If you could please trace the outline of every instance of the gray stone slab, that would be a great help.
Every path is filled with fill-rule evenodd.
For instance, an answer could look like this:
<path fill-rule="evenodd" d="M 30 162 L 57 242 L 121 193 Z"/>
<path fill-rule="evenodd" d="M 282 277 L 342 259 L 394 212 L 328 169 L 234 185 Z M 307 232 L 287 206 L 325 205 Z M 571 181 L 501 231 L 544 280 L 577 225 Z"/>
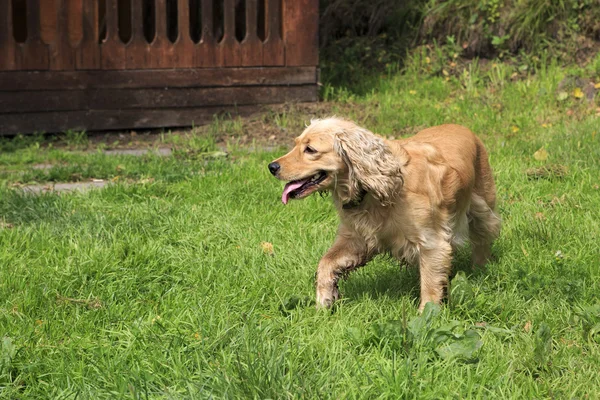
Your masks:
<path fill-rule="evenodd" d="M 34 185 L 27 185 L 22 187 L 22 190 L 27 193 L 31 193 L 36 194 L 47 192 L 59 192 L 57 193 L 66 192 L 83 192 L 87 191 L 91 189 L 100 188 L 107 186 L 111 182 L 103 180 L 94 180 L 87 182 L 54 183 Z"/>

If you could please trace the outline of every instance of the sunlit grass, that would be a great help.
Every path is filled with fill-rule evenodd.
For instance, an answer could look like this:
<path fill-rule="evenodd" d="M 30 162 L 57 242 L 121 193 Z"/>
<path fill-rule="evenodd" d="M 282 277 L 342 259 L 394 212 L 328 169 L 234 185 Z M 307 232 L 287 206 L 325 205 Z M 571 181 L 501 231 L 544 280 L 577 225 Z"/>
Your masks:
<path fill-rule="evenodd" d="M 229 158 L 207 159 L 201 155 L 216 149 L 207 138 L 175 142 L 181 152 L 169 157 L 110 156 L 43 148 L 35 141 L 0 153 L 0 315 L 0 398 L 395 398 L 597 398 L 600 392 L 600 297 L 600 167 L 600 126 L 595 107 L 572 96 L 562 102 L 556 99 L 557 85 L 568 72 L 554 66 L 514 81 L 498 66 L 485 73 L 472 68 L 469 77 L 424 77 L 414 73 L 385 75 L 369 95 L 352 97 L 337 91 L 335 108 L 374 131 L 391 137 L 407 134 L 421 127 L 448 122 L 464 123 L 481 136 L 488 147 L 496 179 L 503 230 L 493 249 L 496 259 L 486 270 L 471 270 L 466 253 L 458 254 L 454 266 L 460 273 L 450 302 L 421 330 L 408 329 L 417 325 L 418 274 L 383 256 L 350 276 L 340 287 L 344 298 L 334 312 L 315 311 L 313 279 L 317 263 L 334 238 L 337 218 L 329 199 L 316 196 L 284 206 L 280 203 L 281 183 L 270 177 L 265 165 L 284 151 L 248 153 L 242 148 L 232 148 Z M 12 187 L 15 182 L 71 180 L 74 173 L 82 177 L 128 177 L 103 190 L 80 194 L 27 195 Z M 482 346 L 472 357 L 446 357 L 430 339 L 452 331 L 458 344 L 469 330 L 477 332 Z M 532 176 L 527 170 L 558 164 L 567 171 L 561 176 Z M 277 123 L 290 127 L 308 121 L 312 115 L 281 115 Z M 57 165 L 50 170 L 32 171 L 30 165 L 48 162 Z M 544 147 L 548 159 L 536 161 L 534 153 Z M 233 121 L 227 129 L 243 131 L 242 122 Z M 266 251 L 263 242 L 271 243 L 274 252 Z"/>

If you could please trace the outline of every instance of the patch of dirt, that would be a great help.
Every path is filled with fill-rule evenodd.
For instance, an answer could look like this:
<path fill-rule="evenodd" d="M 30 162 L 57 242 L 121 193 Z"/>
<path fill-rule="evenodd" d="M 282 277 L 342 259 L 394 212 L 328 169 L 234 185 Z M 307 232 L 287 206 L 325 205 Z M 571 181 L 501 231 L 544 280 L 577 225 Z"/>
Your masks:
<path fill-rule="evenodd" d="M 144 129 L 124 131 L 92 131 L 87 133 L 82 143 L 70 142 L 65 135 L 44 135 L 43 141 L 39 143 L 41 147 L 90 152 L 100 150 L 109 155 L 143 155 L 151 152 L 161 156 L 170 156 L 179 148 L 178 143 L 185 144 L 193 136 L 214 138 L 219 150 L 227 149 L 227 145 L 239 145 L 251 151 L 274 150 L 293 146 L 293 139 L 300 134 L 312 119 L 334 116 L 350 117 L 361 125 L 371 126 L 375 117 L 372 108 L 378 108 L 377 103 L 370 106 L 339 102 L 318 102 L 316 103 L 292 103 L 264 106 L 257 112 L 248 116 L 217 115 L 214 123 L 191 128 L 176 128 Z M 394 138 L 416 133 L 420 127 L 412 127 L 395 133 Z M 33 166 L 34 169 L 50 169 L 52 165 L 41 164 Z M 181 141 L 176 137 L 181 136 Z"/>
<path fill-rule="evenodd" d="M 165 152 L 170 151 L 170 144 L 163 141 L 163 135 L 168 137 L 164 139 L 171 143 L 176 142 L 172 136 L 186 136 L 193 132 L 200 135 L 204 134 L 214 137 L 218 146 L 222 148 L 229 143 L 241 145 L 257 149 L 274 149 L 284 146 L 291 146 L 294 137 L 298 136 L 311 119 L 327 117 L 335 114 L 344 115 L 344 109 L 356 109 L 354 105 L 326 102 L 317 103 L 293 103 L 277 105 L 264 106 L 260 112 L 246 117 L 221 117 L 223 129 L 216 129 L 214 124 L 200 126 L 193 128 L 156 129 L 104 132 L 89 132 L 85 150 L 91 151 L 102 146 L 109 154 L 133 154 L 152 147 L 161 155 Z M 63 148 L 70 148 L 69 144 L 60 140 L 54 143 L 54 147 Z M 235 130 L 231 127 L 228 121 L 237 123 Z"/>
<path fill-rule="evenodd" d="M 148 154 L 154 154 L 160 156 L 168 156 L 172 155 L 172 149 L 168 148 L 146 149 L 135 148 L 133 149 L 116 149 L 108 150 L 104 151 L 104 154 L 109 155 L 125 155 L 142 156 Z"/>
<path fill-rule="evenodd" d="M 243 135 L 239 137 L 223 135 L 217 139 L 217 142 L 225 144 L 228 140 L 236 142 L 240 144 L 253 144 L 263 147 L 267 146 L 272 147 L 289 146 L 293 143 L 293 139 L 299 135 L 310 122 L 311 119 L 327 117 L 333 114 L 333 103 L 322 102 L 320 103 L 309 103 L 287 104 L 270 107 L 261 113 L 242 119 L 243 127 Z"/>

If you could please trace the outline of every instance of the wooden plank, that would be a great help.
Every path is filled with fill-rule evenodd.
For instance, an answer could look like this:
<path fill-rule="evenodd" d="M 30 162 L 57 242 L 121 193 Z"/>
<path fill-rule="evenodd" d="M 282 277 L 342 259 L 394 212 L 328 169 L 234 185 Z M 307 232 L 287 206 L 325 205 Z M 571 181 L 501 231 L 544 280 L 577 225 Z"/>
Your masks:
<path fill-rule="evenodd" d="M 235 35 L 235 0 L 224 0 L 224 34 L 222 39 L 218 46 L 217 66 L 241 66 L 241 47 Z"/>
<path fill-rule="evenodd" d="M 178 0 L 178 26 L 179 34 L 174 46 L 175 46 L 174 53 L 174 66 L 177 68 L 192 68 L 194 59 L 195 45 L 191 37 L 190 30 L 190 0 Z"/>
<path fill-rule="evenodd" d="M 82 21 L 83 17 L 83 4 L 81 0 L 65 0 L 68 11 L 68 25 L 69 39 L 71 46 L 75 48 L 79 46 L 83 38 L 83 25 Z"/>
<path fill-rule="evenodd" d="M 167 27 L 166 0 L 155 0 L 155 18 L 156 34 L 154 39 L 148 48 L 149 54 L 147 68 L 171 68 L 176 66 L 175 61 L 175 47 L 168 38 Z"/>
<path fill-rule="evenodd" d="M 81 41 L 76 51 L 76 67 L 78 70 L 99 69 L 101 64 L 100 59 L 100 53 L 99 36 L 97 20 L 98 12 L 98 2 L 96 1 L 87 0 L 83 2 L 82 13 L 81 19 L 83 36 Z"/>
<path fill-rule="evenodd" d="M 40 35 L 42 42 L 48 45 L 52 43 L 56 40 L 57 30 L 57 12 L 59 4 L 56 3 L 61 1 L 59 0 L 44 0 L 39 2 L 40 10 Z"/>
<path fill-rule="evenodd" d="M 297 66 L 318 65 L 318 26 L 319 16 L 318 14 L 319 4 L 318 0 L 284 0 L 284 20 L 285 64 L 289 66 Z"/>
<path fill-rule="evenodd" d="M 143 16 L 142 12 L 143 8 L 143 0 L 132 0 L 132 19 L 132 38 L 126 47 L 127 61 L 127 69 L 142 69 L 148 66 L 149 60 L 148 61 L 149 53 L 149 45 L 145 39 L 143 29 Z"/>
<path fill-rule="evenodd" d="M 213 13 L 214 14 L 213 0 L 201 0 L 202 33 L 200 42 L 197 46 L 194 58 L 193 65 L 197 67 L 213 67 L 217 66 L 217 44 L 214 35 Z"/>
<path fill-rule="evenodd" d="M 28 35 L 27 39 L 24 43 L 17 46 L 17 54 L 18 62 L 17 69 L 26 70 L 47 70 L 49 67 L 49 57 L 48 46 L 41 41 L 40 0 L 27 0 L 27 25 Z"/>
<path fill-rule="evenodd" d="M 17 92 L 0 92 L 0 113 L 23 113 L 44 111 L 65 110 L 72 110 L 87 109 L 88 100 L 84 91 L 21 91 Z"/>
<path fill-rule="evenodd" d="M 281 103 L 292 101 L 316 101 L 316 85 L 299 85 L 297 86 L 262 86 L 250 88 L 244 87 L 209 88 L 136 89 L 91 89 L 79 91 L 34 91 L 0 92 L 0 113 L 24 113 L 44 111 L 58 111 L 102 109 L 166 108 L 175 107 L 205 107 L 225 105 L 249 105 L 258 104 Z"/>
<path fill-rule="evenodd" d="M 118 26 L 119 10 L 118 0 L 107 0 L 106 21 L 107 36 L 104 42 L 100 44 L 101 52 L 101 66 L 103 70 L 112 69 L 116 69 L 120 70 L 126 68 L 126 49 L 125 45 L 121 40 L 119 36 Z"/>
<path fill-rule="evenodd" d="M 247 66 L 258 66 L 262 65 L 263 51 L 262 53 L 263 48 L 262 43 L 258 36 L 258 5 L 257 0 L 246 0 L 246 35 L 241 44 L 241 55 L 242 65 Z"/>
<path fill-rule="evenodd" d="M 284 43 L 282 38 L 281 25 L 282 12 L 281 7 L 281 0 L 265 0 L 266 4 L 265 10 L 266 38 L 265 42 L 263 44 L 263 61 L 262 65 L 267 66 L 280 66 L 284 65 L 285 60 Z"/>
<path fill-rule="evenodd" d="M 287 67 L 249 68 L 222 68 L 163 70 L 130 70 L 90 71 L 20 71 L 0 72 L 0 92 L 55 90 L 109 89 L 158 88 L 244 86 L 267 85 L 286 85 L 317 84 L 317 67 Z"/>
<path fill-rule="evenodd" d="M 32 113 L 33 114 L 0 114 L 0 135 L 12 135 L 20 133 L 47 132 L 63 132 L 70 129 L 92 131 L 171 127 L 185 127 L 210 123 L 216 114 L 228 113 L 233 116 L 238 115 L 249 115 L 261 110 L 261 106 L 223 106 L 225 107 L 160 109 L 124 110 L 102 110 Z"/>
<path fill-rule="evenodd" d="M 12 70 L 16 69 L 15 49 L 16 45 L 13 35 L 12 14 L 12 0 L 0 0 L 0 48 L 2 52 L 2 56 L 0 58 L 0 71 Z"/>
<path fill-rule="evenodd" d="M 50 63 L 49 68 L 52 70 L 75 70 L 75 49 L 71 46 L 68 29 L 69 18 L 67 5 L 64 0 L 55 0 L 56 2 L 54 12 L 56 27 L 56 33 L 54 39 L 54 41 L 49 44 Z"/>

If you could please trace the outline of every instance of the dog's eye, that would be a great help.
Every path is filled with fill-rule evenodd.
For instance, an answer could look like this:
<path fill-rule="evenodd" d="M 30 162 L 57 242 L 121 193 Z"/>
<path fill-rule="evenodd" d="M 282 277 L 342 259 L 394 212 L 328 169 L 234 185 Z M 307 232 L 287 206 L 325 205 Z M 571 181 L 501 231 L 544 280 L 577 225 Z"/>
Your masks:
<path fill-rule="evenodd" d="M 306 146 L 306 149 L 305 147 L 304 152 L 309 154 L 313 154 L 317 152 L 317 150 L 310 146 Z"/>

